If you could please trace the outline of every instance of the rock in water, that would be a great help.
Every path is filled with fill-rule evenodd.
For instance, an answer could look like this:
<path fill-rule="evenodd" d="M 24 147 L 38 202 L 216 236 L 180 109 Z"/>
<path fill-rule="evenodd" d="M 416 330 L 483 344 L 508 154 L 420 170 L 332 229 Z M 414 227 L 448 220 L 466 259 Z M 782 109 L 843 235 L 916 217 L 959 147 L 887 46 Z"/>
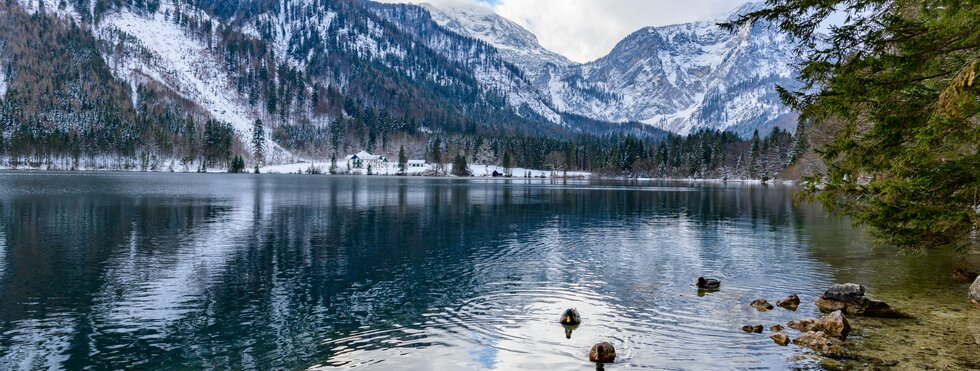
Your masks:
<path fill-rule="evenodd" d="M 806 319 L 789 321 L 787 325 L 791 328 L 803 332 L 819 331 L 831 337 L 839 338 L 843 340 L 851 332 L 851 327 L 842 311 L 836 311 L 817 319 Z"/>
<path fill-rule="evenodd" d="M 787 326 L 791 328 L 801 332 L 805 332 L 812 331 L 814 327 L 815 320 L 811 319 L 804 319 L 802 320 L 793 320 L 788 322 Z"/>
<path fill-rule="evenodd" d="M 788 335 L 781 333 L 775 333 L 777 334 L 772 334 L 770 337 L 775 343 L 782 346 L 786 346 L 789 344 L 790 340 L 788 336 Z"/>
<path fill-rule="evenodd" d="M 615 359 L 616 355 L 615 349 L 611 343 L 607 342 L 602 342 L 594 345 L 591 349 L 589 353 L 589 359 L 591 362 L 606 363 L 613 363 Z"/>
<path fill-rule="evenodd" d="M 784 327 L 781 325 L 777 324 L 770 327 L 769 330 L 775 332 L 779 332 L 784 330 Z"/>
<path fill-rule="evenodd" d="M 749 332 L 762 333 L 762 332 L 764 328 L 762 325 L 747 325 L 742 327 L 743 332 Z"/>
<path fill-rule="evenodd" d="M 804 335 L 793 340 L 793 343 L 799 346 L 808 348 L 825 353 L 840 353 L 842 341 L 836 338 L 828 336 L 828 335 L 821 331 L 809 331 Z"/>
<path fill-rule="evenodd" d="M 847 314 L 877 317 L 907 318 L 908 316 L 894 309 L 884 302 L 865 296 L 865 287 L 854 283 L 848 283 L 835 285 L 826 291 L 815 303 L 822 312 L 833 312 L 839 310 Z"/>
<path fill-rule="evenodd" d="M 750 303 L 750 305 L 760 311 L 764 311 L 773 309 L 774 307 L 770 304 L 769 304 L 767 300 L 763 299 L 757 299 Z"/>
<path fill-rule="evenodd" d="M 791 294 L 785 299 L 777 301 L 777 305 L 781 307 L 795 311 L 798 307 L 800 303 L 800 298 L 795 294 Z"/>
<path fill-rule="evenodd" d="M 846 301 L 851 298 L 860 297 L 864 297 L 867 289 L 862 285 L 851 283 L 846 283 L 844 284 L 838 284 L 834 285 L 827 290 L 825 292 L 821 298 L 829 300 Z"/>
<path fill-rule="evenodd" d="M 847 320 L 841 311 L 835 311 L 830 314 L 823 317 L 814 323 L 814 329 L 818 331 L 823 331 L 827 336 L 836 337 L 841 339 L 845 339 L 851 330 L 851 328 Z"/>
<path fill-rule="evenodd" d="M 980 277 L 977 277 L 971 286 L 970 285 L 969 295 L 970 301 L 980 309 Z"/>

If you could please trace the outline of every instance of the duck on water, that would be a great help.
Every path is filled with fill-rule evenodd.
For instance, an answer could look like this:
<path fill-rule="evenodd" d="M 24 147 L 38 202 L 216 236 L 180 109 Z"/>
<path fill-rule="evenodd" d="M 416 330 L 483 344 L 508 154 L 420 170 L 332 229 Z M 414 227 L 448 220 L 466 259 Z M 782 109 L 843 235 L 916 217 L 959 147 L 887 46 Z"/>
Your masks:
<path fill-rule="evenodd" d="M 720 280 L 714 279 L 709 278 L 699 277 L 697 281 L 697 287 L 700 289 L 716 289 L 720 288 Z"/>

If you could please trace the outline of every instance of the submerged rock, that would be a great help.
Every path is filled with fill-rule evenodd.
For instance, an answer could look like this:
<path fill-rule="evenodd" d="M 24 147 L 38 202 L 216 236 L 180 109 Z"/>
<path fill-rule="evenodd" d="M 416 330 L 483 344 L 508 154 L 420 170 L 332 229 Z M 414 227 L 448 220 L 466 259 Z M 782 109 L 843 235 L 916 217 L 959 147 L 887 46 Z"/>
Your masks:
<path fill-rule="evenodd" d="M 816 331 L 821 332 L 828 336 L 842 339 L 845 339 L 852 329 L 844 314 L 839 310 L 818 319 L 806 319 L 789 321 L 787 326 L 801 332 L 809 332 Z"/>
<path fill-rule="evenodd" d="M 823 294 L 816 302 L 817 307 L 824 312 L 828 312 L 841 311 L 848 314 L 877 317 L 907 318 L 908 316 L 894 309 L 887 303 L 865 296 L 865 286 L 853 283 L 834 285 Z"/>
<path fill-rule="evenodd" d="M 795 311 L 798 307 L 800 303 L 800 298 L 795 294 L 791 294 L 785 299 L 777 301 L 777 305 L 781 307 Z"/>
<path fill-rule="evenodd" d="M 770 327 L 769 330 L 775 332 L 779 332 L 784 330 L 784 327 L 781 325 L 777 324 Z"/>
<path fill-rule="evenodd" d="M 741 328 L 745 332 L 753 333 L 751 332 L 758 333 L 762 333 L 762 332 L 764 328 L 762 325 L 746 325 Z"/>
<path fill-rule="evenodd" d="M 782 346 L 786 346 L 789 344 L 790 340 L 788 335 L 781 333 L 777 333 L 770 335 L 770 338 L 777 344 Z"/>
<path fill-rule="evenodd" d="M 821 331 L 809 331 L 804 335 L 793 340 L 793 343 L 799 346 L 809 348 L 822 353 L 839 353 L 841 349 L 842 340 L 829 336 L 825 333 Z"/>
<path fill-rule="evenodd" d="M 980 309 L 980 277 L 977 277 L 971 286 L 970 285 L 969 295 L 970 301 Z"/>
<path fill-rule="evenodd" d="M 801 332 L 805 332 L 812 331 L 814 327 L 815 319 L 803 319 L 801 320 L 793 320 L 788 322 L 787 326 L 793 329 Z"/>
<path fill-rule="evenodd" d="M 973 337 L 974 338 L 974 342 L 978 345 L 980 345 L 980 321 L 969 321 L 968 329 L 970 333 Z"/>
<path fill-rule="evenodd" d="M 757 299 L 750 303 L 750 305 L 760 311 L 764 311 L 773 309 L 774 307 L 770 304 L 769 304 L 767 300 L 763 299 Z"/>
<path fill-rule="evenodd" d="M 616 357 L 615 347 L 610 342 L 602 342 L 594 345 L 591 349 L 589 353 L 589 359 L 591 362 L 606 363 L 613 363 Z"/>

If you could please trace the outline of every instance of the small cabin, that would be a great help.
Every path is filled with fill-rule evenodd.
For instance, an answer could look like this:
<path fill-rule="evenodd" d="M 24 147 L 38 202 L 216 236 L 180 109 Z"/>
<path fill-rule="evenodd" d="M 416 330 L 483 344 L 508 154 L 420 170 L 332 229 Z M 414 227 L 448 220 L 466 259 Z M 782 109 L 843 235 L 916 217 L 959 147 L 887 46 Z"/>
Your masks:
<path fill-rule="evenodd" d="M 346 156 L 345 160 L 347 161 L 348 166 L 354 169 L 361 169 L 370 166 L 375 169 L 383 167 L 387 164 L 388 160 L 386 157 L 378 155 L 373 155 L 365 151 L 361 151 L 352 155 Z"/>

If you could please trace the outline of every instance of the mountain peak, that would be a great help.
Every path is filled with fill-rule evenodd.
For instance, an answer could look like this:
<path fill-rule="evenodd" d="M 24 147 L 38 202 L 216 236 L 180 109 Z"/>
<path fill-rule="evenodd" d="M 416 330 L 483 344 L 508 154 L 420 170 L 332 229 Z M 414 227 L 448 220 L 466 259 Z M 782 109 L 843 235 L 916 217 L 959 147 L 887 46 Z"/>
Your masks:
<path fill-rule="evenodd" d="M 427 9 L 436 23 L 455 33 L 478 39 L 492 45 L 503 54 L 505 58 L 533 78 L 545 71 L 545 67 L 550 64 L 560 67 L 569 66 L 575 64 L 565 57 L 540 46 L 537 36 L 514 22 L 493 12 L 489 7 L 478 5 L 455 2 L 441 2 L 436 4 L 428 3 L 422 4 L 423 8 Z"/>

